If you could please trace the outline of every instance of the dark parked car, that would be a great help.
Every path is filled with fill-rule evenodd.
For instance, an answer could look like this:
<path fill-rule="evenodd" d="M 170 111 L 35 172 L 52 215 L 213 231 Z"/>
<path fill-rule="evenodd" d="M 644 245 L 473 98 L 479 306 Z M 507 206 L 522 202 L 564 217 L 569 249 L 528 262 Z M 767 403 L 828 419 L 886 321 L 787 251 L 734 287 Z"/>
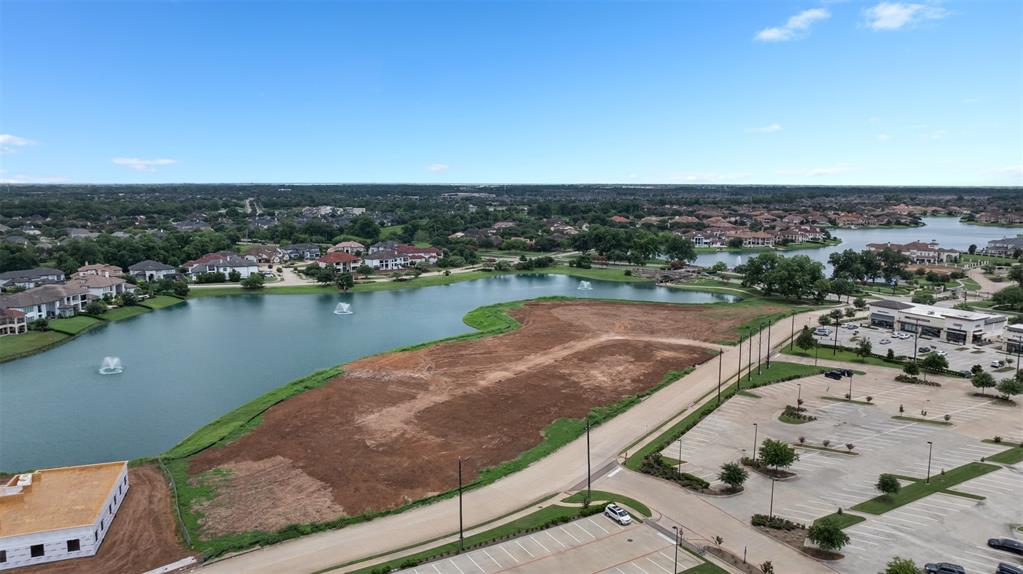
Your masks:
<path fill-rule="evenodd" d="M 1023 567 L 1022 567 L 1007 563 L 1000 563 L 996 571 L 996 574 L 1023 574 Z"/>
<path fill-rule="evenodd" d="M 851 369 L 839 369 L 843 374 L 844 376 L 848 377 L 852 377 L 854 373 Z"/>
<path fill-rule="evenodd" d="M 1011 552 L 1016 554 L 1023 555 L 1023 543 L 1014 539 L 1002 538 L 992 538 L 987 541 L 988 546 L 995 549 Z"/>
<path fill-rule="evenodd" d="M 841 380 L 843 376 L 843 372 L 839 370 L 833 370 L 825 373 L 824 375 L 829 378 L 836 380 Z"/>
<path fill-rule="evenodd" d="M 929 563 L 924 565 L 924 571 L 928 574 L 966 574 L 965 570 L 961 565 L 941 562 L 943 563 Z"/>

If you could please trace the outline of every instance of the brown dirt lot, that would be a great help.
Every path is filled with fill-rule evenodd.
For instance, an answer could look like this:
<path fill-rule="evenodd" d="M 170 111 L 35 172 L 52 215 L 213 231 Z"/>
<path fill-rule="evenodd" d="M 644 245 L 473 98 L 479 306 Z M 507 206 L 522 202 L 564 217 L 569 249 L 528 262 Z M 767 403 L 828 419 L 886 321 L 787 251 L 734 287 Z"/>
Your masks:
<path fill-rule="evenodd" d="M 344 374 L 320 388 L 303 393 L 269 409 L 256 429 L 232 443 L 208 449 L 190 460 L 190 473 L 215 481 L 216 495 L 201 508 L 205 537 L 256 529 L 271 530 L 296 522 L 318 521 L 393 507 L 456 487 L 456 458 L 467 458 L 467 476 L 470 481 L 480 470 L 511 459 L 540 442 L 543 429 L 559 418 L 580 418 L 594 406 L 607 405 L 655 386 L 668 371 L 690 367 L 716 355 L 707 342 L 733 339 L 736 327 L 758 314 L 782 310 L 770 307 L 611 303 L 598 301 L 531 302 L 511 312 L 523 327 L 503 335 L 476 340 L 446 343 L 411 351 L 369 357 L 348 365 Z M 280 496 L 291 503 L 285 515 L 274 510 Z M 264 496 L 274 490 L 278 497 Z"/>
<path fill-rule="evenodd" d="M 129 468 L 130 488 L 97 554 L 92 557 L 64 561 L 18 569 L 19 574 L 39 573 L 78 574 L 91 574 L 100 572 L 138 574 L 181 559 L 191 554 L 178 539 L 170 490 L 159 467 L 151 465 Z"/>

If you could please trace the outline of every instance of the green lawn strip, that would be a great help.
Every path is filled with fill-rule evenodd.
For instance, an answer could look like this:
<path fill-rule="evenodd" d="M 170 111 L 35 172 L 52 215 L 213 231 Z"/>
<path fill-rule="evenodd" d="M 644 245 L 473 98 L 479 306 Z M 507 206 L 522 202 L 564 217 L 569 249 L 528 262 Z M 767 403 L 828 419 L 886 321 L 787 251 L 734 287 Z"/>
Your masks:
<path fill-rule="evenodd" d="M 824 396 L 820 396 L 821 399 L 836 402 L 842 402 L 873 406 L 873 403 L 869 402 L 852 399 L 847 399 L 842 397 Z"/>
<path fill-rule="evenodd" d="M 815 421 L 806 420 L 788 415 L 783 411 L 778 417 L 778 421 L 788 424 L 792 424 L 796 425 L 809 423 Z M 739 393 L 742 394 L 742 392 Z"/>
<path fill-rule="evenodd" d="M 713 412 L 719 405 L 715 398 L 711 399 L 662 432 L 653 440 L 631 454 L 624 465 L 631 470 L 638 471 L 644 458 L 656 452 L 662 451 L 669 445 L 687 432 L 701 420 Z M 753 388 L 821 373 L 830 369 L 800 364 L 775 361 L 770 368 L 758 375 L 754 372 L 752 381 L 742 378 L 742 389 Z M 721 389 L 721 405 L 737 393 L 737 383 L 733 382 Z M 715 389 L 699 400 L 717 393 Z M 643 440 L 643 436 L 637 443 Z"/>
<path fill-rule="evenodd" d="M 816 523 L 829 519 L 836 523 L 841 530 L 859 523 L 865 521 L 865 517 L 845 512 L 840 514 L 836 512 L 826 516 L 817 519 L 813 522 Z"/>
<path fill-rule="evenodd" d="M 539 530 L 586 516 L 599 513 L 603 510 L 597 506 L 586 509 L 579 507 L 567 507 L 551 505 L 530 514 L 489 530 L 469 536 L 464 539 L 464 546 L 467 551 L 473 548 L 512 538 L 522 534 Z M 369 574 L 377 572 L 387 572 L 391 569 L 410 568 L 433 559 L 458 553 L 459 544 L 456 540 L 423 551 L 352 571 L 351 574 Z"/>
<path fill-rule="evenodd" d="M 994 462 L 1004 464 L 1016 464 L 1023 461 L 1023 447 L 1015 446 L 1009 449 L 985 458 L 986 461 Z"/>
<path fill-rule="evenodd" d="M 67 334 L 55 331 L 30 331 L 24 334 L 0 337 L 0 362 L 10 361 L 21 357 L 40 352 L 63 342 L 71 338 Z"/>
<path fill-rule="evenodd" d="M 761 395 L 755 393 L 744 389 L 745 390 L 741 390 L 737 393 L 741 396 L 743 396 L 757 399 L 762 398 Z"/>
<path fill-rule="evenodd" d="M 632 498 L 611 492 L 596 490 L 591 490 L 591 502 L 599 502 L 603 503 L 614 502 L 619 502 L 647 517 L 652 516 L 652 511 L 644 504 Z M 580 503 L 584 502 L 586 495 L 586 491 L 580 491 L 562 500 L 562 502 L 569 503 Z"/>
<path fill-rule="evenodd" d="M 48 326 L 51 330 L 70 335 L 76 335 L 90 328 L 103 323 L 101 319 L 86 315 L 78 315 L 73 317 L 53 319 L 48 322 Z"/>
<path fill-rule="evenodd" d="M 105 320 L 112 321 L 120 320 L 136 316 L 145 313 L 149 312 L 153 309 L 141 306 L 125 306 L 107 310 L 100 317 Z"/>
<path fill-rule="evenodd" d="M 901 369 L 904 365 L 898 361 L 889 361 L 883 358 L 874 356 L 862 357 L 851 351 L 840 349 L 836 353 L 833 347 L 829 346 L 822 346 L 817 353 L 817 359 L 837 361 Z M 816 356 L 813 350 L 805 351 L 797 347 L 793 347 L 791 351 L 788 346 L 781 351 L 784 354 L 812 359 Z"/>
<path fill-rule="evenodd" d="M 908 416 L 897 415 L 890 418 L 897 420 L 910 422 L 927 424 L 945 426 L 951 426 L 953 423 L 941 420 L 928 419 Z"/>
<path fill-rule="evenodd" d="M 704 559 L 703 563 L 680 572 L 682 574 L 728 574 L 728 571 L 723 569 L 715 564 Z"/>
<path fill-rule="evenodd" d="M 793 447 L 798 448 L 810 449 L 823 451 L 836 453 L 846 455 L 850 455 L 854 456 L 859 454 L 858 453 L 845 449 L 845 450 L 821 446 L 795 443 L 791 443 Z"/>
<path fill-rule="evenodd" d="M 852 510 L 878 515 L 918 500 L 935 493 L 944 491 L 969 480 L 1000 469 L 1000 466 L 976 462 L 972 462 L 942 473 L 931 476 L 930 483 L 917 479 L 916 481 L 902 487 L 899 492 L 893 495 L 882 495 L 853 506 Z"/>
<path fill-rule="evenodd" d="M 944 494 L 952 495 L 975 500 L 985 500 L 986 497 L 979 495 L 971 493 L 949 489 L 941 491 Z"/>
<path fill-rule="evenodd" d="M 138 306 L 145 307 L 153 310 L 160 309 L 182 303 L 186 300 L 178 297 L 167 295 L 158 295 L 138 303 Z"/>

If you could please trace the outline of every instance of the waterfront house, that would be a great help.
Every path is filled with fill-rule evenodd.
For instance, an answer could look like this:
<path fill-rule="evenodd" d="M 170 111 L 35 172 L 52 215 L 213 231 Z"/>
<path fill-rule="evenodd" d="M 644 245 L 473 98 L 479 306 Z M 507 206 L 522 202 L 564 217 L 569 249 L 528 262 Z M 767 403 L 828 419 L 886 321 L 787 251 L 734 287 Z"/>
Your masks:
<path fill-rule="evenodd" d="M 124 279 L 116 276 L 92 275 L 73 278 L 71 281 L 87 289 L 89 296 L 96 298 L 113 298 L 126 292 L 132 292 L 138 289 L 136 285 L 129 283 Z"/>
<path fill-rule="evenodd" d="M 253 248 L 245 253 L 243 257 L 258 264 L 271 265 L 275 265 L 281 263 L 285 258 L 285 253 L 279 248 L 274 246 L 264 245 Z"/>
<path fill-rule="evenodd" d="M 381 241 L 370 246 L 368 252 L 369 253 L 374 253 L 380 251 L 393 251 L 398 247 L 398 243 L 394 241 Z"/>
<path fill-rule="evenodd" d="M 364 262 L 370 267 L 379 270 L 395 270 L 403 268 L 407 265 L 408 261 L 407 257 L 391 250 L 382 250 L 378 251 L 374 251 L 364 256 Z"/>
<path fill-rule="evenodd" d="M 984 254 L 996 257 L 1015 257 L 1018 252 L 1023 252 L 1023 236 L 1010 237 L 989 241 L 984 251 Z"/>
<path fill-rule="evenodd" d="M 414 264 L 422 262 L 429 264 L 435 264 L 443 255 L 443 251 L 435 247 L 418 247 L 414 245 L 402 244 L 396 247 L 395 252 L 407 259 L 409 264 Z"/>
<path fill-rule="evenodd" d="M 337 251 L 333 252 L 329 252 L 315 260 L 322 267 L 332 267 L 338 272 L 353 272 L 360 264 L 362 260 L 358 257 L 352 254 L 342 251 Z"/>
<path fill-rule="evenodd" d="M 27 333 L 27 325 L 26 314 L 21 310 L 12 308 L 8 309 L 0 308 L 0 336 L 15 335 Z"/>
<path fill-rule="evenodd" d="M 177 272 L 174 267 L 154 260 L 145 260 L 129 266 L 128 270 L 130 275 L 138 279 L 149 281 L 159 280 L 164 278 L 176 276 Z"/>
<path fill-rule="evenodd" d="M 868 243 L 867 248 L 873 251 L 882 251 L 886 249 L 891 249 L 906 255 L 913 264 L 932 264 L 945 263 L 953 260 L 961 254 L 958 250 L 941 248 L 937 241 L 932 240 L 928 243 L 917 241 L 904 244 L 888 243 Z"/>
<path fill-rule="evenodd" d="M 25 313 L 26 320 L 30 322 L 40 319 L 46 319 L 58 317 L 68 317 L 82 311 L 89 294 L 88 289 L 78 284 L 47 284 L 16 293 L 0 295 L 0 309 L 15 309 Z"/>
<path fill-rule="evenodd" d="M 4 518 L 0 524 L 0 570 L 5 570 L 69 559 L 92 556 L 97 553 L 129 489 L 127 461 L 38 470 L 13 475 L 0 489 L 0 515 Z"/>
<path fill-rule="evenodd" d="M 194 277 L 201 274 L 214 273 L 222 273 L 227 276 L 233 271 L 237 271 L 243 280 L 252 274 L 258 273 L 259 269 L 256 263 L 231 252 L 216 252 L 205 255 L 198 259 L 186 262 L 183 266 L 188 274 Z"/>
<path fill-rule="evenodd" d="M 123 274 L 123 270 L 119 267 L 111 265 L 96 263 L 98 264 L 87 264 L 79 267 L 73 275 L 76 279 L 89 276 L 116 277 Z"/>
<path fill-rule="evenodd" d="M 65 275 L 63 271 L 52 268 L 40 267 L 31 269 L 10 271 L 0 274 L 0 288 L 19 287 L 17 288 L 30 289 L 42 285 L 60 283 L 65 280 Z"/>
<path fill-rule="evenodd" d="M 314 260 L 321 255 L 321 250 L 319 244 L 307 243 L 285 245 L 280 248 L 288 260 Z"/>
<path fill-rule="evenodd" d="M 360 255 L 366 252 L 366 247 L 361 243 L 354 241 L 343 241 L 332 246 L 327 250 L 328 254 L 335 252 L 343 252 L 352 255 Z"/>

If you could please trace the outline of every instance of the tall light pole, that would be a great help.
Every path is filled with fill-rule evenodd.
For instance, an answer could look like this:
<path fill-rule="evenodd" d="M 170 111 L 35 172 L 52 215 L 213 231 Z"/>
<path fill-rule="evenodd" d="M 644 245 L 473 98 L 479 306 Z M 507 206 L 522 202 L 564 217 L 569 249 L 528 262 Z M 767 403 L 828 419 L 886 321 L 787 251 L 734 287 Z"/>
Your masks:
<path fill-rule="evenodd" d="M 840 325 L 836 320 L 835 327 L 835 336 L 833 350 L 833 355 L 837 356 L 838 342 L 838 338 Z"/>
<path fill-rule="evenodd" d="M 850 368 L 849 373 L 849 399 L 852 400 L 853 384 L 853 374 Z"/>
<path fill-rule="evenodd" d="M 762 324 L 758 332 L 758 349 L 757 372 L 759 376 L 761 373 L 761 366 L 763 351 L 763 326 Z"/>
<path fill-rule="evenodd" d="M 928 457 L 927 472 L 926 479 L 926 483 L 929 484 L 931 465 L 932 454 L 933 442 L 931 441 L 927 441 L 929 446 Z"/>
<path fill-rule="evenodd" d="M 718 374 L 717 397 L 717 402 L 719 406 L 721 402 L 721 389 L 722 377 L 723 355 L 723 349 L 719 349 L 719 365 Z"/>
<path fill-rule="evenodd" d="M 1020 363 L 1021 351 L 1023 351 L 1023 337 L 1017 337 L 1015 341 L 1017 348 L 1016 373 L 1017 379 L 1019 375 L 1020 369 Z"/>
<path fill-rule="evenodd" d="M 773 519 L 773 500 L 774 496 L 775 486 L 776 479 L 772 478 L 771 481 L 771 494 L 770 498 L 769 517 Z"/>
<path fill-rule="evenodd" d="M 749 340 L 748 359 L 747 376 L 747 380 L 751 382 L 752 376 L 752 348 L 753 344 L 752 337 L 752 333 L 750 333 Z"/>
<path fill-rule="evenodd" d="M 797 408 L 799 404 L 799 402 L 801 399 L 801 384 L 797 382 Z"/>
<path fill-rule="evenodd" d="M 671 526 L 674 531 L 675 538 L 674 542 L 675 542 L 673 574 L 678 572 L 678 564 L 677 560 L 678 558 L 679 536 L 679 528 L 676 526 Z"/>
<path fill-rule="evenodd" d="M 677 471 L 680 477 L 681 477 L 682 452 L 682 439 L 680 436 L 679 441 L 679 448 L 678 465 L 678 469 Z"/>
<path fill-rule="evenodd" d="M 758 423 L 753 423 L 754 428 L 755 432 L 754 436 L 753 455 L 753 462 L 756 462 L 757 452 L 757 439 L 758 427 Z"/>
<path fill-rule="evenodd" d="M 743 340 L 740 334 L 740 341 L 738 345 L 738 360 L 737 385 L 736 391 L 741 390 L 742 366 L 741 353 Z"/>
<path fill-rule="evenodd" d="M 458 463 L 458 478 L 459 484 L 458 488 L 459 502 L 459 551 L 464 553 L 464 534 L 463 511 L 462 494 L 463 490 L 462 471 L 462 458 L 459 456 Z"/>
<path fill-rule="evenodd" d="M 765 368 L 769 370 L 770 366 L 771 342 L 771 325 L 772 324 L 768 323 L 767 328 L 767 354 L 765 358 L 766 366 Z"/>
<path fill-rule="evenodd" d="M 794 332 L 795 314 L 793 314 L 791 319 L 790 340 L 790 352 L 793 351 L 794 340 L 795 338 Z"/>
<path fill-rule="evenodd" d="M 917 363 L 917 352 L 919 335 L 920 329 L 920 324 L 918 319 L 915 324 L 914 341 L 914 364 Z"/>
<path fill-rule="evenodd" d="M 586 436 L 587 458 L 587 493 L 586 498 L 588 502 L 591 497 L 591 469 L 590 446 L 590 423 L 587 414 L 586 423 Z"/>

